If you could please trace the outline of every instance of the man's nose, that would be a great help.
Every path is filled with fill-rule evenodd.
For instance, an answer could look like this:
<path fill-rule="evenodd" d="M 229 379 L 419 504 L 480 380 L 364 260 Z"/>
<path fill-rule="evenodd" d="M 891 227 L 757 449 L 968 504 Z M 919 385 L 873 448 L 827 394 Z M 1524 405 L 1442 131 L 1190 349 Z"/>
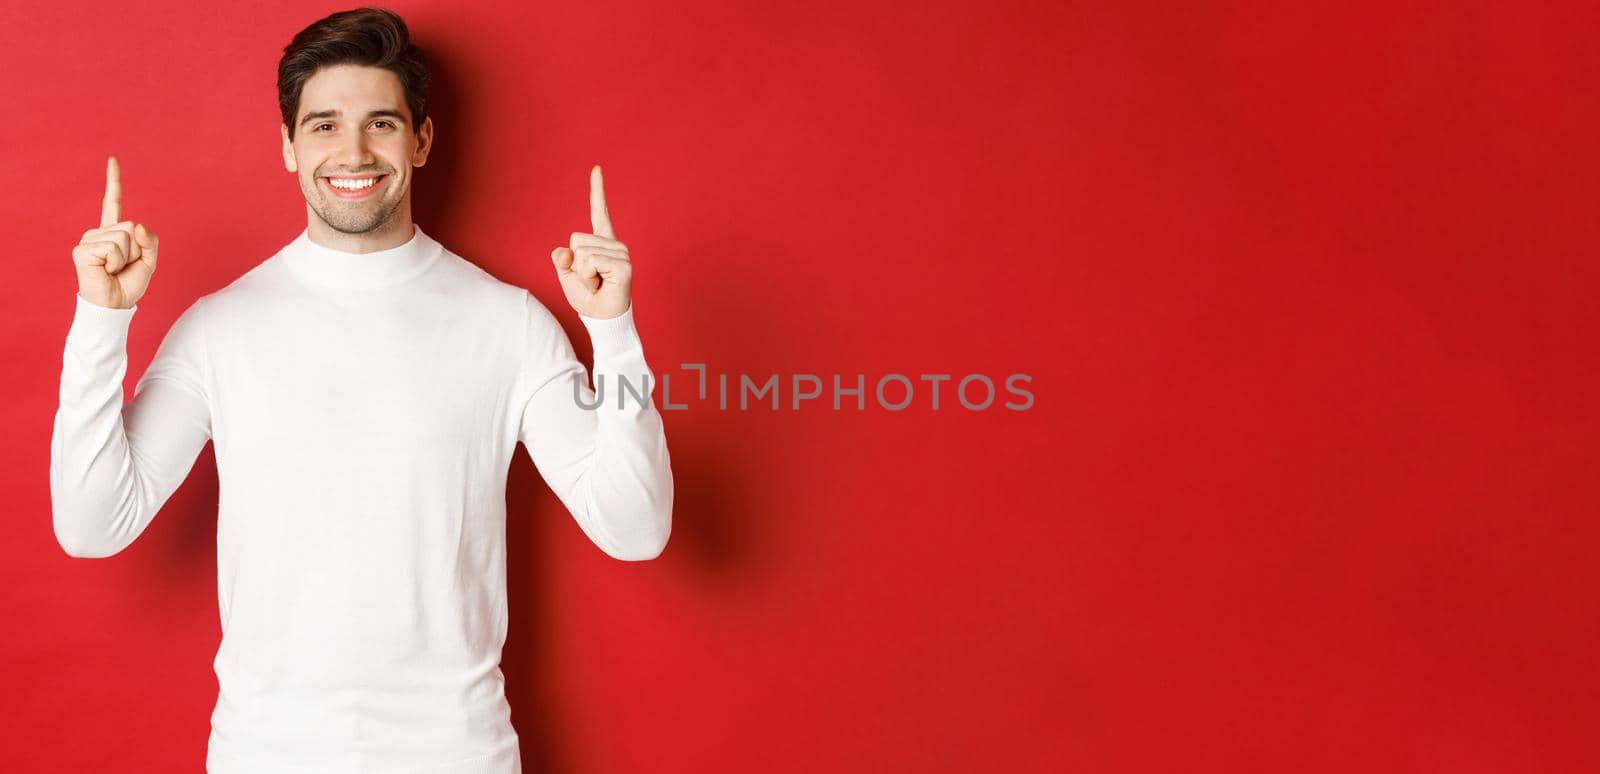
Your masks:
<path fill-rule="evenodd" d="M 367 139 L 363 133 L 358 132 L 351 135 L 352 139 L 347 140 L 340 145 L 338 159 L 345 168 L 352 170 L 364 169 L 376 160 L 372 153 Z"/>

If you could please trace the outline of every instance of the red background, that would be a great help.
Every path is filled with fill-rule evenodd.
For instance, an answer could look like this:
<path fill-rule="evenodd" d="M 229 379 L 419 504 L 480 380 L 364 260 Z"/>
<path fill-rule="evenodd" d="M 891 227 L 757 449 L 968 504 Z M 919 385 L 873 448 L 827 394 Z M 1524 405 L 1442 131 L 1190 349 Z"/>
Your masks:
<path fill-rule="evenodd" d="M 509 481 L 512 626 L 504 663 L 528 771 L 1595 771 L 1600 632 L 1597 497 L 1597 13 L 1594 6 L 1380 3 L 1149 5 L 1122 3 L 508 3 L 396 3 L 437 66 L 437 149 L 415 183 L 416 221 L 449 247 L 551 305 L 586 357 L 588 340 L 559 292 L 547 254 L 587 222 L 587 168 L 603 164 L 616 231 L 635 254 L 637 319 L 654 369 L 704 361 L 714 374 L 949 374 L 1032 375 L 1032 409 L 972 411 L 922 396 L 909 408 L 719 411 L 714 400 L 664 415 L 678 483 L 673 539 L 658 561 L 618 563 L 587 542 L 520 450 Z M 163 262 L 131 330 L 129 390 L 178 312 L 276 251 L 306 225 L 302 196 L 280 159 L 273 74 L 283 44 L 336 5 L 49 2 L 0 10 L 7 275 L 4 603 L 4 757 L 13 772 L 200 771 L 214 696 L 216 468 L 210 447 L 144 536 L 110 560 L 71 559 L 51 534 L 47 446 L 74 291 L 69 248 L 97 221 L 107 153 L 122 160 L 126 213 L 163 236 Z"/>

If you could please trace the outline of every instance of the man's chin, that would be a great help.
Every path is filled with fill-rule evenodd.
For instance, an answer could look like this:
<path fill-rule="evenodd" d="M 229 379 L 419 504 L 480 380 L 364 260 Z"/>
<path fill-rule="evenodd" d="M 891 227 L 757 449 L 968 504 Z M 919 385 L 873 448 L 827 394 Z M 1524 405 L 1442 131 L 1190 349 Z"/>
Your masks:
<path fill-rule="evenodd" d="M 385 213 L 380 206 L 370 213 L 358 213 L 366 203 L 344 209 L 336 204 L 326 202 L 320 207 L 313 207 L 319 218 L 328 226 L 338 232 L 348 234 L 365 234 L 379 229 L 390 221 L 393 209 Z"/>
<path fill-rule="evenodd" d="M 357 222 L 353 222 L 345 218 L 337 217 L 329 217 L 324 213 L 321 218 L 331 229 L 346 234 L 364 234 L 377 230 L 387 222 L 385 219 L 365 219 Z"/>

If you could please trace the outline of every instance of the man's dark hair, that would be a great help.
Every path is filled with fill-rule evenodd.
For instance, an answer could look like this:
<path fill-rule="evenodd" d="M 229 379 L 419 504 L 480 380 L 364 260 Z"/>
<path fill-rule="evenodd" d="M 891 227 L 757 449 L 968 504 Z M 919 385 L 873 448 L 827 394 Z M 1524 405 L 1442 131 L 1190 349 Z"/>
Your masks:
<path fill-rule="evenodd" d="M 399 15 L 385 8 L 364 7 L 335 13 L 313 23 L 299 32 L 285 48 L 278 67 L 278 86 L 280 110 L 290 138 L 294 139 L 297 127 L 296 113 L 304 84 L 321 68 L 341 64 L 353 64 L 384 68 L 394 73 L 403 87 L 414 134 L 418 134 L 426 115 L 429 78 L 426 60 L 419 49 L 410 41 L 407 26 Z"/>

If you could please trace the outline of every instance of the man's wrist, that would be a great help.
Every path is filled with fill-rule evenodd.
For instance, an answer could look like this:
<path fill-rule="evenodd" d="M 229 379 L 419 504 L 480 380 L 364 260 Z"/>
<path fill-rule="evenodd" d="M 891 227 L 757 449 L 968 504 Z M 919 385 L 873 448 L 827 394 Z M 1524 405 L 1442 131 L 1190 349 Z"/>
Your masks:
<path fill-rule="evenodd" d="M 639 345 L 639 339 L 633 315 L 633 306 L 630 301 L 629 307 L 616 317 L 602 318 L 592 317 L 579 313 L 580 320 L 588 332 L 593 346 L 594 355 L 597 360 L 615 355 Z"/>

